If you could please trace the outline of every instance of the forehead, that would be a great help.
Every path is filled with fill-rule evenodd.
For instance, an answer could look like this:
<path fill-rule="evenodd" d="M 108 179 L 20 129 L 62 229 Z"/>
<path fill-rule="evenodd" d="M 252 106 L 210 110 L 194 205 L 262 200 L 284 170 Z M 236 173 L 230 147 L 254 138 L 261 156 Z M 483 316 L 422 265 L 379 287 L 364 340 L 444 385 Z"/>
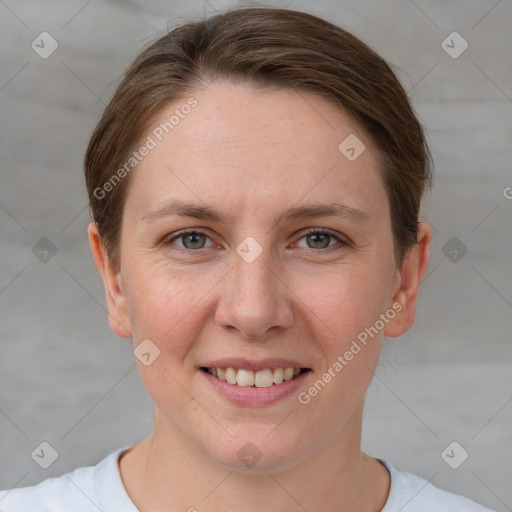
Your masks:
<path fill-rule="evenodd" d="M 204 90 L 196 90 L 167 106 L 156 116 L 143 137 L 143 141 L 152 140 L 152 148 L 136 167 L 125 206 L 145 211 L 171 198 L 192 199 L 199 203 L 235 208 L 239 211 L 265 212 L 281 206 L 297 204 L 303 197 L 308 202 L 332 203 L 340 200 L 375 217 L 380 208 L 386 208 L 387 200 L 371 141 L 357 123 L 338 106 L 323 97 L 297 89 L 258 90 L 245 86 L 214 82 Z"/>

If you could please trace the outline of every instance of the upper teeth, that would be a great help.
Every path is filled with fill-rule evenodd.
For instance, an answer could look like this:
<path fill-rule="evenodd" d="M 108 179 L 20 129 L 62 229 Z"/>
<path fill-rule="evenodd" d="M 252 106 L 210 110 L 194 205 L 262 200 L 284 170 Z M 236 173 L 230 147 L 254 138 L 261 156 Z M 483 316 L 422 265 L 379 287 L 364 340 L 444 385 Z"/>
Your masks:
<path fill-rule="evenodd" d="M 226 381 L 230 384 L 246 387 L 250 386 L 263 387 L 269 387 L 275 384 L 280 384 L 284 381 L 288 381 L 300 373 L 300 368 L 292 368 L 294 367 L 285 368 L 265 369 L 255 372 L 248 369 L 225 368 L 215 367 L 213 368 L 208 368 L 208 372 L 222 381 Z"/>

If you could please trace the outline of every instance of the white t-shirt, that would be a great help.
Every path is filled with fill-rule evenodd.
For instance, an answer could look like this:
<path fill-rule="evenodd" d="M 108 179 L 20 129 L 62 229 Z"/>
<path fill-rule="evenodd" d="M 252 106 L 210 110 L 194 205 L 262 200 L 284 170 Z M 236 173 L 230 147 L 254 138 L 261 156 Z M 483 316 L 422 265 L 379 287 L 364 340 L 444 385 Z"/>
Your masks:
<path fill-rule="evenodd" d="M 0 512 L 139 512 L 129 497 L 124 487 L 117 462 L 121 454 L 131 447 L 124 447 L 110 454 L 95 466 L 82 467 L 58 477 L 49 478 L 33 486 L 0 491 Z M 389 495 L 383 512 L 494 512 L 463 497 L 437 488 L 420 477 L 404 472 L 397 471 L 390 463 L 381 460 L 391 474 L 391 485 Z"/>

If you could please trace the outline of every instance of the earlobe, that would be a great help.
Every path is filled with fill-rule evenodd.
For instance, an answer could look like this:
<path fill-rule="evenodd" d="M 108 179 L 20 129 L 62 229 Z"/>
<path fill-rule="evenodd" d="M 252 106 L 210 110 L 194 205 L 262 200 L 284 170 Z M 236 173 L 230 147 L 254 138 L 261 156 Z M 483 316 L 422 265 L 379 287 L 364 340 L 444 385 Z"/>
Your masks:
<path fill-rule="evenodd" d="M 94 260 L 102 277 L 104 283 L 106 294 L 107 310 L 109 314 L 109 321 L 111 329 L 120 336 L 129 339 L 132 335 L 131 325 L 126 304 L 126 299 L 121 282 L 121 276 L 120 272 L 115 270 L 112 265 L 99 233 L 95 222 L 91 222 L 88 227 L 88 234 Z"/>
<path fill-rule="evenodd" d="M 403 329 L 404 319 L 403 321 L 407 305 L 407 299 L 405 291 L 403 289 L 399 288 L 394 295 L 390 305 L 390 310 L 394 310 L 395 315 L 391 321 L 387 323 L 384 331 L 384 335 L 390 337 L 397 337 L 404 333 L 407 329 Z"/>
<path fill-rule="evenodd" d="M 432 230 L 429 224 L 425 222 L 418 223 L 417 242 L 408 252 L 400 269 L 399 274 L 398 284 L 392 299 L 391 305 L 398 312 L 393 320 L 387 324 L 384 334 L 389 337 L 397 337 L 403 334 L 410 329 L 414 322 L 415 318 L 417 300 L 421 281 L 428 267 L 429 257 L 429 251 L 432 235 Z"/>

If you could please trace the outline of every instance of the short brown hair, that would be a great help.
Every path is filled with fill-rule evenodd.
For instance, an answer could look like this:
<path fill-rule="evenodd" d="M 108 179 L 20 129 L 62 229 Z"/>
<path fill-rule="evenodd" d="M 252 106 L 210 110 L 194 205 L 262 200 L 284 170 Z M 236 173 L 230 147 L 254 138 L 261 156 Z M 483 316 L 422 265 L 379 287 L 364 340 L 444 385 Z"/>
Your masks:
<path fill-rule="evenodd" d="M 268 7 L 230 8 L 223 13 L 198 21 L 190 21 L 172 30 L 145 49 L 128 68 L 93 133 L 86 152 L 84 165 L 91 212 L 114 268 L 120 267 L 119 246 L 124 205 L 130 179 L 129 174 L 98 199 L 98 192 L 126 161 L 154 117 L 167 105 L 218 78 L 259 88 L 299 88 L 325 97 L 353 116 L 368 134 L 377 149 L 382 176 L 389 202 L 396 261 L 401 266 L 407 250 L 417 242 L 418 214 L 425 185 L 432 183 L 431 158 L 421 125 L 415 115 L 407 95 L 391 68 L 378 54 L 349 32 L 318 17 L 299 11 Z"/>

